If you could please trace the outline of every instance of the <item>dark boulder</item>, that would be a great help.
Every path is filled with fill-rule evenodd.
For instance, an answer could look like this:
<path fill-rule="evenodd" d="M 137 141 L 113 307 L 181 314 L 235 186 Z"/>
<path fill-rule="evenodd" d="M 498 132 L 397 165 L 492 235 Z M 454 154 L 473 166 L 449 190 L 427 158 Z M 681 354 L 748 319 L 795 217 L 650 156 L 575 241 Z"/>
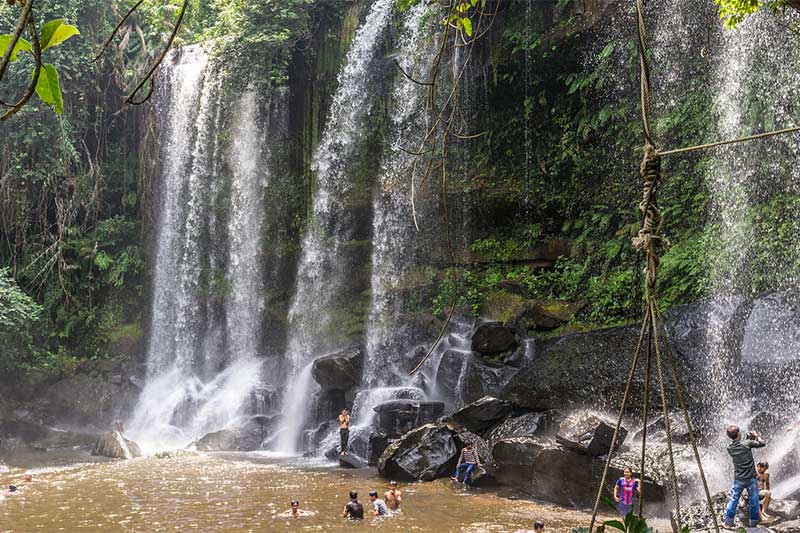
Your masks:
<path fill-rule="evenodd" d="M 142 455 L 139 446 L 134 442 L 127 439 L 118 431 L 103 433 L 98 439 L 92 452 L 92 456 L 99 456 L 123 459 L 131 459 Z"/>
<path fill-rule="evenodd" d="M 391 436 L 399 436 L 417 427 L 434 421 L 442 415 L 445 407 L 443 402 L 408 400 L 391 400 L 377 405 L 373 409 L 378 415 L 378 430 Z"/>
<path fill-rule="evenodd" d="M 441 358 L 436 375 L 436 388 L 444 397 L 461 404 L 475 401 L 484 396 L 497 396 L 506 381 L 517 371 L 511 367 L 491 365 L 487 364 L 477 356 L 465 351 L 452 349 L 445 351 Z"/>
<path fill-rule="evenodd" d="M 490 396 L 485 396 L 463 407 L 454 413 L 451 417 L 454 421 L 466 427 L 469 431 L 476 432 L 481 432 L 489 428 L 510 414 L 513 409 L 512 403 Z"/>
<path fill-rule="evenodd" d="M 593 471 L 593 459 L 589 456 L 565 449 L 552 440 L 533 437 L 517 437 L 500 440 L 493 448 L 493 456 L 497 467 L 496 476 L 498 483 L 515 488 L 536 498 L 564 505 L 583 506 L 592 502 L 597 486 Z"/>
<path fill-rule="evenodd" d="M 354 454 L 349 453 L 347 454 L 338 456 L 339 465 L 343 468 L 352 469 L 358 469 L 365 468 L 368 466 L 367 462 L 362 459 Z"/>
<path fill-rule="evenodd" d="M 640 331 L 640 327 L 616 327 L 587 333 L 573 334 L 562 337 L 526 363 L 509 381 L 499 397 L 534 411 L 565 408 L 571 406 L 592 406 L 599 409 L 618 408 L 628 377 L 633 354 L 636 347 Z M 630 400 L 633 406 L 641 405 L 641 392 L 644 379 L 644 370 L 640 364 L 639 372 L 635 375 L 634 391 Z M 676 353 L 680 376 L 693 375 L 682 360 Z M 674 402 L 676 397 L 671 380 L 666 380 L 668 398 Z"/>
<path fill-rule="evenodd" d="M 741 350 L 741 362 L 747 366 L 756 365 L 776 366 L 794 362 L 800 358 L 800 328 L 796 327 L 800 319 L 800 291 L 791 290 L 767 294 L 756 299 L 745 324 Z"/>
<path fill-rule="evenodd" d="M 489 445 L 494 446 L 499 440 L 515 437 L 528 437 L 541 436 L 549 432 L 554 424 L 555 417 L 555 413 L 551 411 L 542 413 L 527 413 L 520 416 L 508 418 L 500 422 L 492 428 L 485 434 L 485 438 Z"/>
<path fill-rule="evenodd" d="M 593 504 L 604 466 L 605 461 L 563 447 L 553 440 L 539 437 L 515 437 L 498 441 L 494 446 L 492 451 L 497 468 L 496 474 L 497 480 L 500 484 L 513 487 L 536 498 L 563 505 L 585 507 Z M 644 495 L 647 501 L 656 502 L 663 502 L 665 493 L 661 484 L 645 479 Z M 610 495 L 614 479 L 621 475 L 621 471 L 611 467 L 609 474 L 609 480 L 606 494 Z"/>
<path fill-rule="evenodd" d="M 199 451 L 252 451 L 260 449 L 262 444 L 276 421 L 276 417 L 256 416 L 237 427 L 224 429 L 219 431 L 208 433 L 194 443 L 195 448 Z"/>
<path fill-rule="evenodd" d="M 313 362 L 312 375 L 315 381 L 325 389 L 342 390 L 348 390 L 356 386 L 360 383 L 363 364 L 363 353 L 361 347 L 353 346 L 343 350 L 318 358 Z"/>
<path fill-rule="evenodd" d="M 488 322 L 478 326 L 473 333 L 471 343 L 471 350 L 479 354 L 489 356 L 499 354 L 516 348 L 518 344 L 514 330 L 498 322 Z"/>
<path fill-rule="evenodd" d="M 240 442 L 240 436 L 238 432 L 234 430 L 225 429 L 207 434 L 195 442 L 196 449 L 200 451 L 238 451 Z"/>
<path fill-rule="evenodd" d="M 586 411 L 580 411 L 571 415 L 561 422 L 556 439 L 558 443 L 569 449 L 595 457 L 607 455 L 612 442 L 615 423 L 604 419 L 597 415 Z M 627 431 L 624 427 L 620 427 L 616 447 L 621 446 L 627 435 Z"/>
<path fill-rule="evenodd" d="M 452 475 L 459 451 L 454 436 L 454 431 L 446 423 L 432 423 L 423 426 L 405 434 L 399 439 L 388 446 L 378 462 L 378 470 L 381 475 L 387 478 L 407 480 L 421 480 L 428 481 L 441 477 Z"/>
<path fill-rule="evenodd" d="M 388 435 L 381 432 L 373 432 L 369 438 L 369 452 L 368 462 L 370 466 L 377 466 L 381 456 L 389 445 L 394 440 Z"/>

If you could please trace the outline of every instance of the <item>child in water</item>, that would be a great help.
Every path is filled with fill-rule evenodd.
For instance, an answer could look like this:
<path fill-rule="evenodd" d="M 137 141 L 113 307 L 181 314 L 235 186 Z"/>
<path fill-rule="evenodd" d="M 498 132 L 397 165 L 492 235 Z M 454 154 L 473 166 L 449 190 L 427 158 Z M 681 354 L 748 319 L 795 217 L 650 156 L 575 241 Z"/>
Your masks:
<path fill-rule="evenodd" d="M 614 489 L 614 499 L 617 503 L 619 512 L 623 517 L 633 510 L 635 501 L 635 493 L 641 493 L 640 480 L 633 478 L 631 467 L 625 467 L 623 473 L 623 477 L 619 478 L 616 483 Z"/>
<path fill-rule="evenodd" d="M 771 520 L 771 518 L 766 512 L 771 500 L 770 479 L 770 473 L 768 472 L 769 464 L 765 461 L 757 464 L 756 468 L 759 492 L 759 498 L 762 500 L 760 514 L 762 522 Z"/>

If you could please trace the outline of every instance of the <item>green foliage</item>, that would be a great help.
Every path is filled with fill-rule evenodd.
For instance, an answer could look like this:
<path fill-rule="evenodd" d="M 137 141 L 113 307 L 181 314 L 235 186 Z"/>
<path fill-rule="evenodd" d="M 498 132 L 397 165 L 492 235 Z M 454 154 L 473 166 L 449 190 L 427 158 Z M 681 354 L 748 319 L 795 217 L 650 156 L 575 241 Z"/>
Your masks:
<path fill-rule="evenodd" d="M 0 370 L 4 371 L 14 368 L 16 364 L 30 348 L 32 326 L 38 321 L 41 315 L 42 309 L 34 300 L 20 289 L 11 275 L 8 268 L 0 268 L 0 342 L 4 346 L 0 351 Z"/>
<path fill-rule="evenodd" d="M 714 0 L 719 7 L 720 18 L 724 21 L 725 27 L 729 29 L 735 29 L 749 16 L 764 8 L 769 9 L 770 11 L 783 14 L 790 4 L 787 0 Z"/>
<path fill-rule="evenodd" d="M 42 64 L 36 86 L 36 92 L 42 102 L 52 107 L 56 113 L 62 114 L 64 110 L 62 94 L 59 80 L 59 76 L 55 66 L 51 64 Z M 58 45 L 80 33 L 75 25 L 64 24 L 64 19 L 55 19 L 44 24 L 40 31 L 40 44 L 42 55 L 50 48 Z M 17 42 L 10 57 L 11 61 L 15 62 L 19 59 L 18 55 L 21 50 L 34 55 L 32 44 L 21 37 Z M 0 56 L 5 54 L 13 39 L 13 34 L 0 35 Z M 31 74 L 32 78 L 35 74 L 35 70 Z"/>

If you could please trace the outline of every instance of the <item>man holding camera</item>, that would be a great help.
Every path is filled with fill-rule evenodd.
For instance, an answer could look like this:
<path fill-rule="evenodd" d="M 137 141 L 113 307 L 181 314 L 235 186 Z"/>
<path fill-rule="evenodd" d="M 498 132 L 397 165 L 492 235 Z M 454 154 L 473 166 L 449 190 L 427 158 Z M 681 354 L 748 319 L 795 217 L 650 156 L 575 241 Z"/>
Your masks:
<path fill-rule="evenodd" d="M 747 490 L 749 501 L 749 512 L 750 522 L 749 527 L 755 527 L 760 519 L 759 490 L 754 459 L 752 453 L 752 448 L 765 447 L 765 442 L 757 432 L 752 431 L 747 434 L 747 439 L 742 440 L 739 426 L 732 425 L 727 428 L 727 434 L 732 441 L 727 450 L 732 459 L 734 466 L 734 481 L 730 499 L 726 511 L 724 528 L 732 530 L 737 507 L 743 491 Z"/>

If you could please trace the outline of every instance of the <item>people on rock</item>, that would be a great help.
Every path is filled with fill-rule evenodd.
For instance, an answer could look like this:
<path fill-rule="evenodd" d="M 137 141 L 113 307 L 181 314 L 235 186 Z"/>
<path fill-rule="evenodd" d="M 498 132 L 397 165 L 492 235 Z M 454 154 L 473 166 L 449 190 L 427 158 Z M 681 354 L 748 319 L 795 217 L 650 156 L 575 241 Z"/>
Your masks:
<path fill-rule="evenodd" d="M 305 516 L 310 516 L 314 514 L 312 511 L 303 510 L 299 508 L 299 500 L 292 500 L 290 504 L 290 509 L 279 514 L 278 516 L 284 518 L 299 518 Z"/>
<path fill-rule="evenodd" d="M 364 518 L 364 509 L 362 504 L 358 500 L 358 493 L 355 491 L 351 491 L 349 495 L 350 501 L 346 505 L 343 512 L 342 516 L 349 519 L 354 520 L 360 520 Z"/>
<path fill-rule="evenodd" d="M 770 473 L 768 472 L 769 466 L 767 461 L 757 463 L 756 469 L 759 492 L 759 498 L 761 502 L 760 517 L 762 521 L 769 521 L 773 518 L 767 514 L 767 511 L 771 498 Z"/>
<path fill-rule="evenodd" d="M 467 442 L 461 452 L 456 468 L 455 474 L 451 479 L 460 483 L 460 478 L 462 471 L 464 472 L 463 483 L 467 484 L 470 478 L 472 471 L 477 467 L 481 467 L 481 465 L 478 453 L 474 446 L 473 442 Z"/>
<path fill-rule="evenodd" d="M 620 515 L 625 516 L 634 509 L 636 495 L 641 493 L 641 481 L 633 478 L 633 473 L 631 467 L 625 467 L 623 471 L 623 476 L 618 479 L 614 488 L 614 499 L 617 504 Z"/>
<path fill-rule="evenodd" d="M 536 521 L 534 524 L 534 533 L 544 533 L 544 523 L 540 521 Z"/>
<path fill-rule="evenodd" d="M 373 516 L 386 516 L 390 514 L 389 508 L 387 507 L 385 502 L 382 499 L 378 498 L 378 492 L 373 490 L 369 492 L 370 500 L 373 506 Z"/>
<path fill-rule="evenodd" d="M 400 505 L 402 500 L 402 492 L 397 489 L 397 482 L 393 480 L 389 484 L 389 489 L 384 495 L 384 500 L 387 506 L 390 510 L 395 511 L 399 510 Z"/>
<path fill-rule="evenodd" d="M 348 455 L 349 428 L 350 422 L 350 416 L 347 409 L 342 409 L 338 417 L 338 419 L 340 430 L 340 455 Z"/>
<path fill-rule="evenodd" d="M 739 427 L 733 424 L 727 428 L 727 435 L 732 441 L 727 448 L 728 452 L 732 459 L 734 467 L 734 480 L 729 502 L 726 509 L 724 529 L 734 530 L 734 519 L 739 500 L 743 492 L 747 490 L 749 501 L 749 527 L 755 527 L 761 519 L 761 512 L 759 500 L 759 486 L 754 458 L 751 449 L 764 447 L 766 443 L 759 433 L 752 431 L 747 434 L 747 438 L 743 440 Z"/>

